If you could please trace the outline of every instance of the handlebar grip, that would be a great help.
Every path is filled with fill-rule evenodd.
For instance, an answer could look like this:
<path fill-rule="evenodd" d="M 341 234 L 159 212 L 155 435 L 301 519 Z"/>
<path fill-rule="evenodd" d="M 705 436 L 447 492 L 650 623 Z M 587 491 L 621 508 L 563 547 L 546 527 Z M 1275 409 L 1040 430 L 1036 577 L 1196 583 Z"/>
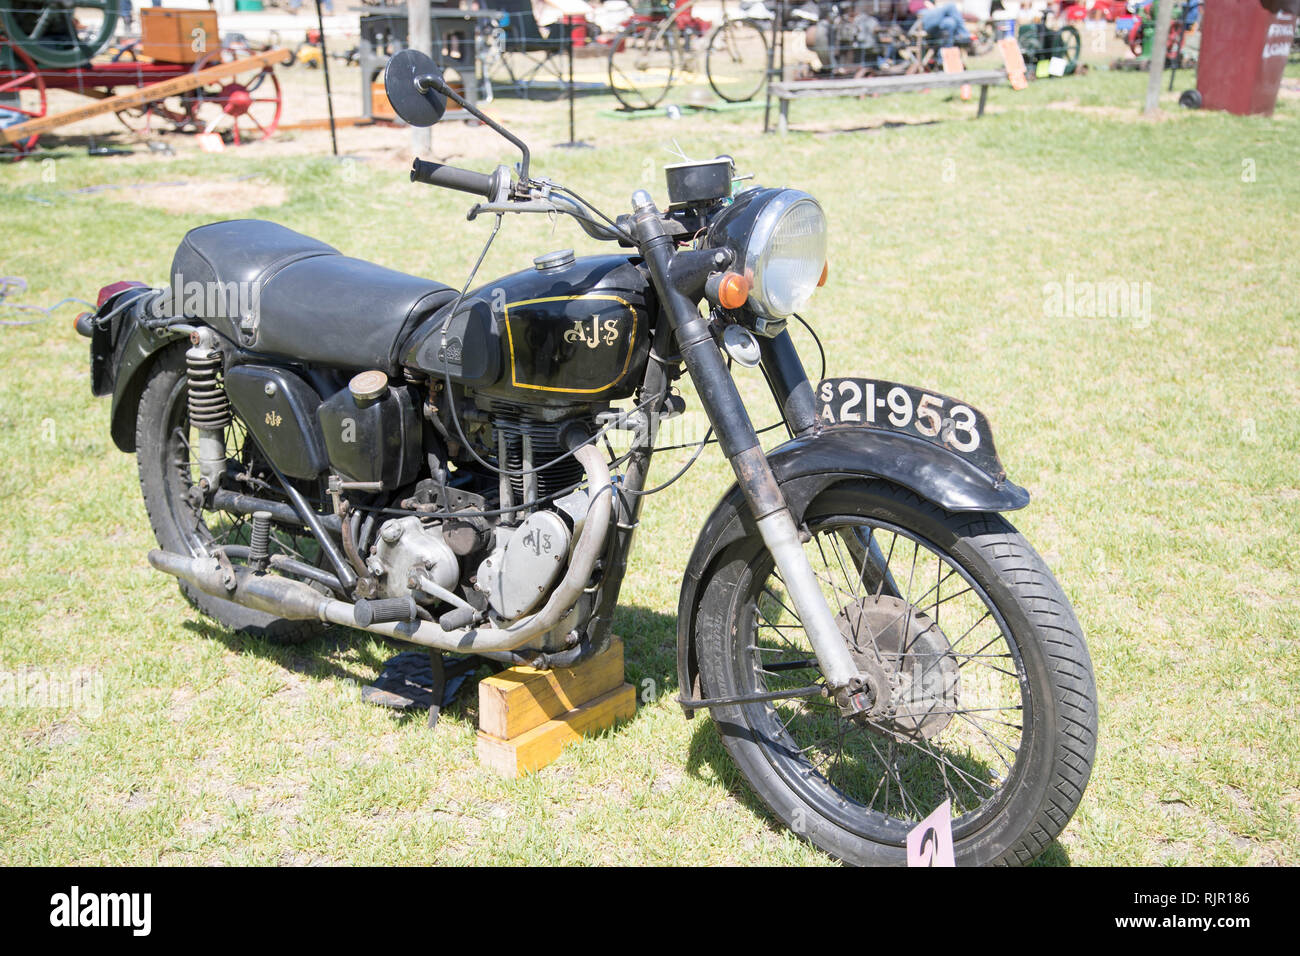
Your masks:
<path fill-rule="evenodd" d="M 411 181 L 453 189 L 482 196 L 490 200 L 494 198 L 494 176 L 442 164 L 414 159 L 410 175 Z"/>

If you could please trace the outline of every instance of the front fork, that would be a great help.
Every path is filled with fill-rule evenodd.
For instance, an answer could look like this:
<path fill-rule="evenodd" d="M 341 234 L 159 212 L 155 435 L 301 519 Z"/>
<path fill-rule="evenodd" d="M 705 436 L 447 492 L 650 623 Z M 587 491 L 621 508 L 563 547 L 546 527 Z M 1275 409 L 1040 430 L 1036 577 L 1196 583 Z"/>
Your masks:
<path fill-rule="evenodd" d="M 688 261 L 690 253 L 676 254 L 674 241 L 665 232 L 661 217 L 648 194 L 640 190 L 633 196 L 635 237 L 652 276 L 684 362 L 724 454 L 732 466 L 762 538 L 780 573 L 805 629 L 827 683 L 842 709 L 852 712 L 866 709 L 872 704 L 863 690 L 867 685 L 851 657 L 846 643 L 803 549 L 800 533 L 769 465 L 747 411 L 697 303 L 682 290 L 686 272 L 730 265 L 730 255 L 720 250 L 705 254 L 715 258 L 702 264 Z"/>

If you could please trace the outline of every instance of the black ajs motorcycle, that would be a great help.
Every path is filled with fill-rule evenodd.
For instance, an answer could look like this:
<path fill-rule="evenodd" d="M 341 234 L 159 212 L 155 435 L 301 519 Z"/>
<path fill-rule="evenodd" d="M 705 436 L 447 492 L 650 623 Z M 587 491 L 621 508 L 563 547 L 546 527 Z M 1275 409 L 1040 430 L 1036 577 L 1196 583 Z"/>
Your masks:
<path fill-rule="evenodd" d="M 521 150 L 521 163 L 484 174 L 416 160 L 411 180 L 479 195 L 469 217 L 515 213 L 563 214 L 626 251 L 576 258 L 569 250 L 538 257 L 534 268 L 463 290 L 378 267 L 268 221 L 218 222 L 189 231 L 174 256 L 170 288 L 110 284 L 78 326 L 91 340 L 93 391 L 112 396 L 111 435 L 120 450 L 136 453 L 144 501 L 160 547 L 148 555 L 200 609 L 230 627 L 295 641 L 328 623 L 361 629 L 444 651 L 545 668 L 572 665 L 604 649 L 630 553 L 661 421 L 683 410 L 673 382 L 687 372 L 736 479 L 704 524 L 684 574 L 678 610 L 679 701 L 688 714 L 708 708 L 733 759 L 771 811 L 802 838 L 853 864 L 903 863 L 908 831 L 947 801 L 957 861 L 973 864 L 1031 861 L 1061 831 L 1080 801 L 1093 761 L 1097 714 L 1090 660 L 1071 606 L 1043 561 L 1000 514 L 1027 505 L 1028 493 L 1005 477 L 986 418 L 970 405 L 924 389 L 858 376 L 811 383 L 786 327 L 826 277 L 826 216 L 813 197 L 792 188 L 735 188 L 730 158 L 669 166 L 667 210 L 637 190 L 630 213 L 609 218 L 562 184 L 530 176 L 527 146 L 466 104 L 460 103 Z M 399 114 L 416 126 L 437 123 L 452 92 L 428 57 L 406 50 L 389 61 L 385 86 Z M 731 363 L 761 366 L 791 440 L 765 453 L 729 371 Z"/>

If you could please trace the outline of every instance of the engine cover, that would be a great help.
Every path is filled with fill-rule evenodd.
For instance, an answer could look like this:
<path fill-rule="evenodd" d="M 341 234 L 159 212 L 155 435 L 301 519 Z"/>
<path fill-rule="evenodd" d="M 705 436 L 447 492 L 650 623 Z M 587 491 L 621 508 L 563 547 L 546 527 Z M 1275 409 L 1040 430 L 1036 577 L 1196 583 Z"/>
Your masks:
<path fill-rule="evenodd" d="M 419 575 L 426 575 L 445 590 L 454 590 L 460 575 L 458 559 L 442 536 L 440 526 L 426 527 L 418 516 L 408 516 L 387 521 L 381 527 L 374 554 L 370 559 L 371 567 L 380 577 L 380 596 L 396 598 L 407 597 L 416 587 Z"/>
<path fill-rule="evenodd" d="M 521 524 L 479 567 L 476 586 L 487 593 L 492 610 L 504 620 L 512 620 L 536 608 L 557 583 L 567 564 L 571 536 L 568 524 L 554 511 L 537 511 Z"/>

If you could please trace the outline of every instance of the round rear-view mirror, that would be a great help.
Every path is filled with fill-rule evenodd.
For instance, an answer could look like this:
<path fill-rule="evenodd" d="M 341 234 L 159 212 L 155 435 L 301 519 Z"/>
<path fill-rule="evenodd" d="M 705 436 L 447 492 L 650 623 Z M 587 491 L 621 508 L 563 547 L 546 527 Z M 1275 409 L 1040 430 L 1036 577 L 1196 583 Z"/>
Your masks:
<path fill-rule="evenodd" d="M 441 78 L 442 72 L 429 56 L 416 50 L 407 49 L 399 52 L 389 59 L 384 72 L 385 92 L 397 115 L 410 125 L 418 127 L 432 127 L 442 118 L 446 107 L 446 96 L 432 88 L 422 92 L 415 81 L 422 76 L 431 75 Z"/>

